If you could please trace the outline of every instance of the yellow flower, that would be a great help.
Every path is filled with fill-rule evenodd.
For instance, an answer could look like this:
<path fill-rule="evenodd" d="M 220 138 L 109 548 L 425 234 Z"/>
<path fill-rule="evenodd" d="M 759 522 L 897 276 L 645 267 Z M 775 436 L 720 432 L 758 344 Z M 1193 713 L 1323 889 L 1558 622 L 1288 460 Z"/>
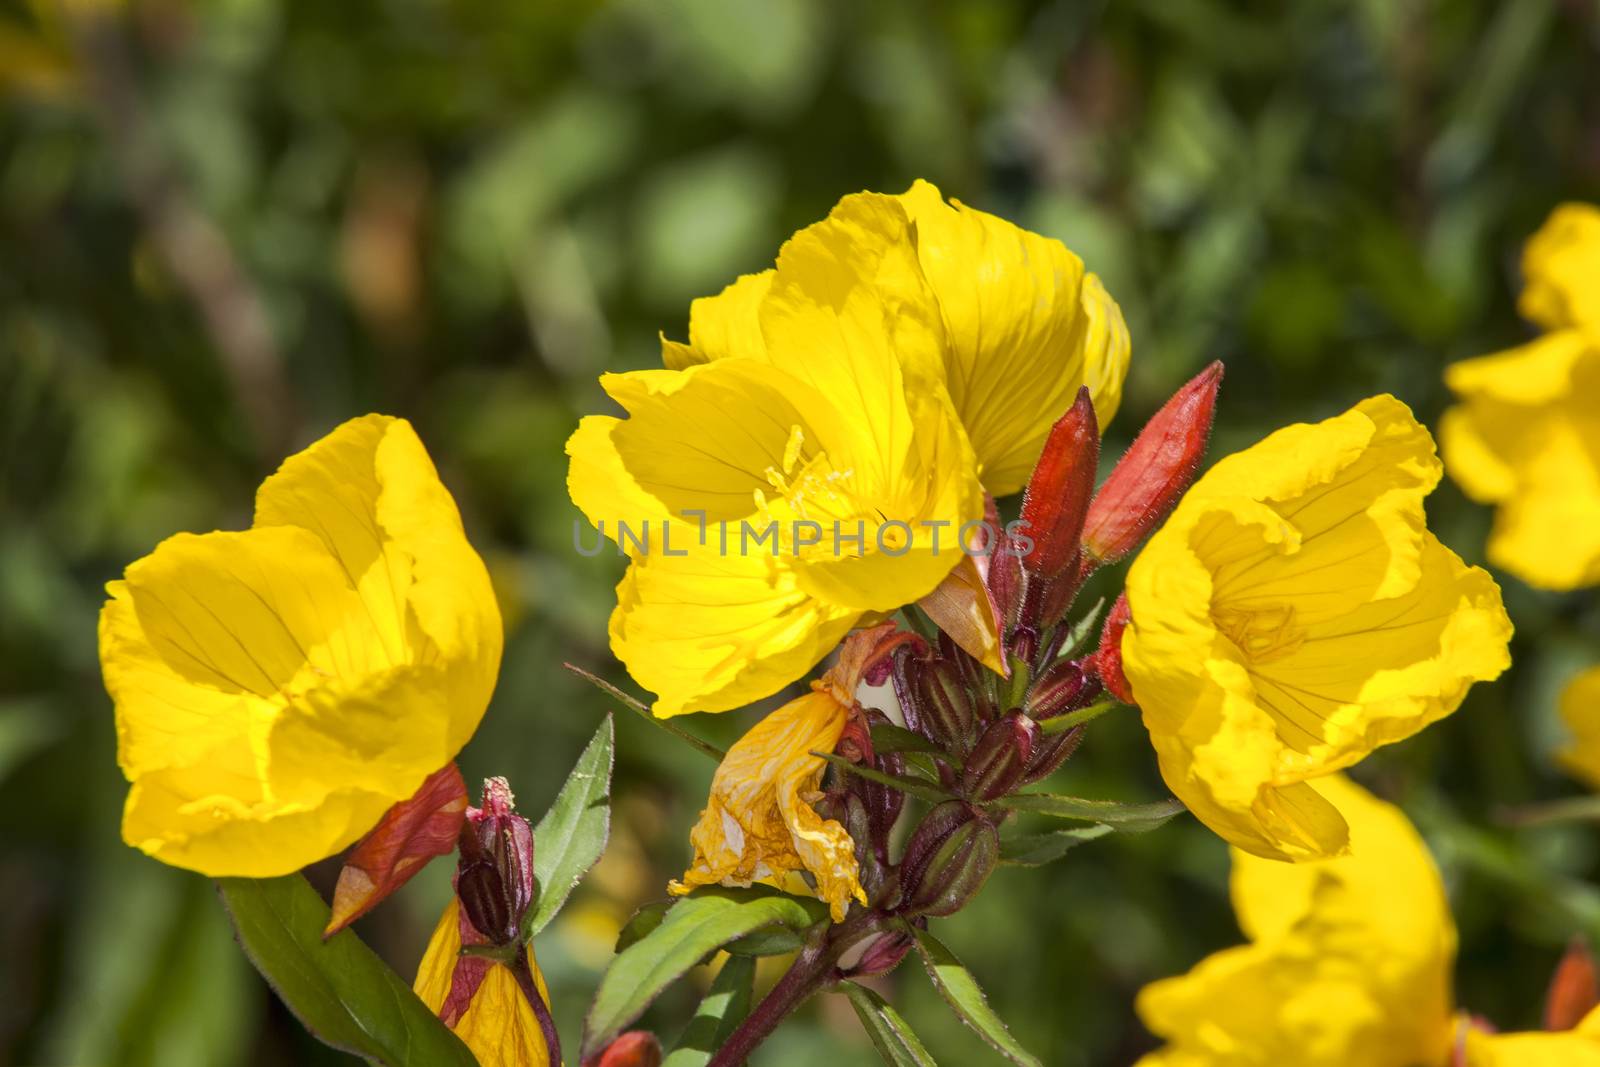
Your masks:
<path fill-rule="evenodd" d="M 1562 691 L 1559 704 L 1560 715 L 1572 735 L 1572 742 L 1558 754 L 1558 759 L 1571 772 L 1593 788 L 1600 789 L 1600 667 L 1593 667 L 1577 675 Z"/>
<path fill-rule="evenodd" d="M 860 193 L 842 199 L 827 220 L 800 232 L 784 246 L 774 269 L 740 278 L 719 295 L 692 303 L 688 344 L 662 339 L 665 370 L 604 377 L 602 383 L 629 418 L 587 417 L 569 443 L 569 491 L 581 510 L 634 555 L 611 625 L 612 648 L 638 681 L 658 694 L 658 715 L 737 707 L 771 693 L 802 674 L 868 613 L 893 610 L 930 592 L 961 556 L 953 547 L 962 524 L 981 518 L 981 487 L 999 496 L 1020 489 L 1049 432 L 1081 385 L 1089 385 L 1102 426 L 1117 409 L 1130 346 L 1120 311 L 1097 280 L 1065 246 L 959 204 L 947 205 L 933 186 L 920 181 L 900 197 Z M 775 519 L 784 535 L 778 554 L 740 538 L 742 521 L 759 530 Z M 823 527 L 822 545 L 797 552 L 791 523 L 814 520 Z M 866 550 L 835 552 L 834 521 L 847 534 L 866 529 Z M 619 521 L 637 533 L 646 520 L 657 530 L 649 552 L 619 534 Z M 662 521 L 676 521 L 674 552 L 689 548 L 690 558 L 667 558 L 659 533 Z M 684 524 L 684 512 L 703 513 L 708 530 Z M 874 544 L 879 529 L 912 545 Z M 731 546 L 722 545 L 718 524 L 725 523 Z"/>
<path fill-rule="evenodd" d="M 413 988 L 430 1010 L 440 1015 L 484 1067 L 551 1067 L 548 1052 L 539 1022 L 512 973 L 504 966 L 484 960 L 481 984 L 473 991 L 463 1012 L 457 1006 L 445 1007 L 460 958 L 459 901 L 453 896 L 429 940 Z M 525 951 L 542 999 L 549 1005 L 549 993 L 530 944 Z"/>
<path fill-rule="evenodd" d="M 1465 1033 L 1465 1067 L 1600 1067 L 1600 1008 L 1590 1012 L 1574 1031 L 1555 1033 L 1524 1033 L 1490 1034 L 1473 1028 Z"/>
<path fill-rule="evenodd" d="M 1446 382 L 1461 402 L 1446 412 L 1440 426 L 1445 462 L 1452 477 L 1474 500 L 1498 506 L 1487 553 L 1492 562 L 1537 587 L 1564 590 L 1600 582 L 1600 406 L 1594 399 L 1600 395 L 1600 208 L 1573 204 L 1560 207 L 1526 247 L 1523 264 L 1527 282 L 1520 305 L 1524 314 L 1550 331 L 1537 340 L 1502 353 L 1460 362 L 1446 369 Z"/>
<path fill-rule="evenodd" d="M 259 488 L 252 529 L 171 537 L 112 584 L 99 624 L 104 680 L 116 706 L 120 764 L 132 784 L 124 811 L 123 839 L 163 862 L 215 876 L 269 877 L 290 872 L 347 847 L 456 754 L 474 731 L 491 696 L 502 649 L 501 621 L 484 566 L 465 539 L 456 507 L 408 422 L 369 415 L 347 423 L 288 461 Z"/>
<path fill-rule="evenodd" d="M 853 841 L 840 822 L 823 818 L 812 808 L 826 763 L 811 752 L 831 752 L 843 732 L 848 708 L 830 688 L 822 687 L 791 702 L 762 719 L 730 749 L 714 776 L 708 803 L 691 835 L 695 858 L 680 880 L 668 888 L 677 895 L 705 885 L 747 886 L 760 882 L 800 895 L 815 895 L 829 904 L 834 921 L 843 921 L 851 900 L 867 901 L 859 881 Z M 806 873 L 815 881 L 815 891 L 803 878 Z"/>
<path fill-rule="evenodd" d="M 1081 259 L 1060 243 L 958 202 L 947 203 L 936 186 L 921 179 L 897 199 L 916 228 L 910 237 L 946 331 L 940 355 L 941 374 L 977 456 L 985 489 L 999 497 L 1022 489 L 1053 424 L 1068 409 L 1081 386 L 1088 385 L 1102 430 L 1118 409 L 1131 349 L 1122 314 L 1096 275 L 1086 272 Z M 771 287 L 774 271 L 739 278 L 719 295 L 692 302 L 688 345 L 663 339 L 663 362 L 674 369 L 728 357 L 769 358 L 757 312 Z"/>
<path fill-rule="evenodd" d="M 1147 1027 L 1170 1044 L 1140 1061 L 1139 1067 L 1446 1067 L 1452 1030 L 1450 976 L 1457 938 L 1443 887 L 1426 848 L 1403 814 L 1338 775 L 1321 783 L 1324 793 L 1350 821 L 1350 855 L 1320 862 L 1288 865 L 1233 850 L 1232 901 L 1248 943 L 1213 955 L 1183 976 L 1155 982 L 1141 991 L 1136 1008 Z"/>
<path fill-rule="evenodd" d="M 657 693 L 656 715 L 734 708 L 770 694 L 811 668 L 867 613 L 893 610 L 933 590 L 956 562 L 955 534 L 964 523 L 982 518 L 983 502 L 973 454 L 938 376 L 943 331 L 910 242 L 911 223 L 895 198 L 865 195 L 845 199 L 829 218 L 786 242 L 754 315 L 765 343 L 761 358 L 720 359 L 675 369 L 605 376 L 601 382 L 629 417 L 586 417 L 570 441 L 569 491 L 590 521 L 634 554 L 611 624 L 612 649 L 641 684 Z M 620 523 L 639 535 L 648 522 L 652 542 L 646 550 L 621 533 Z"/>
<path fill-rule="evenodd" d="M 1338 811 L 1310 782 L 1358 762 L 1375 747 L 1403 739 L 1456 709 L 1472 682 L 1495 678 L 1507 665 L 1510 628 L 1495 582 L 1481 569 L 1467 567 L 1426 529 L 1422 501 L 1440 474 L 1430 437 L 1398 400 L 1381 395 L 1323 423 L 1290 426 L 1220 462 L 1197 482 L 1133 564 L 1126 587 L 1132 619 L 1122 639 L 1123 664 L 1169 786 L 1209 827 L 1240 848 L 1270 858 L 1299 860 L 1334 856 L 1346 846 L 1346 826 Z"/>

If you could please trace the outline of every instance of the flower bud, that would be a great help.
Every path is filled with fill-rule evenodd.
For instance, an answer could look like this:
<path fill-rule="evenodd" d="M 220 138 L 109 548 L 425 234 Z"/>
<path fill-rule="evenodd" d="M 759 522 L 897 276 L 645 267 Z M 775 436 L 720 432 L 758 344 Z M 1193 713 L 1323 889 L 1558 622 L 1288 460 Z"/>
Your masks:
<path fill-rule="evenodd" d="M 1194 478 L 1206 449 L 1223 368 L 1221 362 L 1214 362 L 1184 386 L 1150 419 L 1094 498 L 1082 530 L 1083 549 L 1094 563 L 1111 563 L 1124 557 L 1166 518 Z"/>
<path fill-rule="evenodd" d="M 923 727 L 928 736 L 945 748 L 958 752 L 966 752 L 972 744 L 974 729 L 974 710 L 968 688 L 958 663 L 951 659 L 942 658 L 925 662 L 919 672 L 919 715 Z"/>
<path fill-rule="evenodd" d="M 1054 662 L 1039 674 L 1028 691 L 1025 702 L 1025 710 L 1036 720 L 1045 720 L 1086 705 L 1100 688 L 1098 678 L 1086 670 L 1080 662 L 1062 659 Z"/>
<path fill-rule="evenodd" d="M 584 1061 L 583 1067 L 659 1067 L 663 1061 L 663 1053 L 660 1043 L 652 1032 L 635 1030 L 622 1033 L 600 1052 Z"/>
<path fill-rule="evenodd" d="M 888 843 L 886 838 L 876 835 L 870 811 L 861 796 L 853 792 L 831 791 L 813 806 L 821 817 L 838 822 L 844 829 L 854 844 L 854 853 L 857 865 L 857 880 L 871 903 L 878 902 L 889 888 L 890 871 L 886 861 Z"/>
<path fill-rule="evenodd" d="M 1020 515 L 1024 524 L 1022 530 L 1035 544 L 1022 560 L 1023 568 L 1031 575 L 1052 580 L 1076 569 L 1080 554 L 1080 540 L 1097 473 L 1099 445 L 1098 421 L 1087 387 L 1081 387 L 1073 405 L 1052 428 L 1026 488 Z"/>
<path fill-rule="evenodd" d="M 514 799 L 504 777 L 485 780 L 481 808 L 469 808 L 458 839 L 459 859 L 456 891 L 469 922 L 494 945 L 505 945 L 519 940 L 522 921 L 531 904 L 534 896 L 533 841 L 531 828 L 525 819 L 513 812 Z"/>
<path fill-rule="evenodd" d="M 903 911 L 912 915 L 946 916 L 957 912 L 976 895 L 998 862 L 999 842 L 997 830 L 977 810 L 960 801 L 951 801 L 937 806 L 929 812 L 909 843 L 901 874 L 906 900 Z"/>
<path fill-rule="evenodd" d="M 1548 1031 L 1567 1031 L 1577 1028 L 1579 1024 L 1600 1001 L 1600 983 L 1597 979 L 1596 961 L 1582 937 L 1573 939 L 1558 965 L 1547 992 L 1544 1014 L 1544 1028 Z"/>
<path fill-rule="evenodd" d="M 888 973 L 898 966 L 914 945 L 915 939 L 910 933 L 891 931 L 879 935 L 869 944 L 856 964 L 847 971 L 851 978 L 872 977 Z"/>
<path fill-rule="evenodd" d="M 1081 724 L 1059 734 L 1042 736 L 1035 745 L 1033 756 L 1019 784 L 1024 785 L 1034 783 L 1054 773 L 1078 748 L 1087 729 Z"/>
<path fill-rule="evenodd" d="M 1125 593 L 1115 602 L 1104 623 L 1099 648 L 1092 658 L 1095 670 L 1107 690 L 1123 703 L 1134 704 L 1135 700 L 1123 669 L 1121 646 L 1123 633 L 1131 617 L 1129 605 Z"/>
<path fill-rule="evenodd" d="M 1004 795 L 1017 785 L 1031 760 L 1039 726 L 1030 718 L 1018 712 L 1014 712 L 992 722 L 982 734 L 966 762 L 961 783 L 961 793 L 975 802 L 985 802 Z"/>

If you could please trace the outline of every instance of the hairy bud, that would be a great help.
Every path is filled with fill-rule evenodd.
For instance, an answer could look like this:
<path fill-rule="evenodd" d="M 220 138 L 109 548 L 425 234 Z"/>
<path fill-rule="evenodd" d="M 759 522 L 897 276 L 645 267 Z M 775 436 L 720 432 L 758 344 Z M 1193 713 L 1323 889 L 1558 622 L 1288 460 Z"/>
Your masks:
<path fill-rule="evenodd" d="M 915 944 L 915 939 L 910 933 L 891 931 L 879 935 L 869 944 L 856 964 L 847 971 L 852 978 L 872 977 L 885 974 L 895 969 Z"/>
<path fill-rule="evenodd" d="M 926 734 L 942 746 L 955 752 L 965 752 L 971 747 L 974 731 L 974 710 L 968 682 L 963 676 L 959 663 L 952 658 L 939 658 L 925 663 L 919 672 L 919 717 Z"/>
<path fill-rule="evenodd" d="M 1033 549 L 1022 558 L 1022 566 L 1032 576 L 1052 580 L 1076 569 L 1080 556 L 1080 540 L 1097 473 L 1099 444 L 1098 423 L 1088 389 L 1083 386 L 1071 407 L 1053 426 L 1027 486 L 1020 512 L 1026 534 L 1034 540 Z"/>
<path fill-rule="evenodd" d="M 458 839 L 459 856 L 456 892 L 469 922 L 494 945 L 508 945 L 519 939 L 522 921 L 532 903 L 534 894 L 533 837 L 528 821 L 513 812 L 514 800 L 505 778 L 486 779 L 481 808 L 469 808 Z"/>
<path fill-rule="evenodd" d="M 1558 965 L 1548 989 L 1544 1012 L 1544 1028 L 1549 1031 L 1565 1031 L 1575 1029 L 1579 1024 L 1600 1001 L 1600 983 L 1597 979 L 1596 962 L 1583 938 L 1574 938 Z"/>
<path fill-rule="evenodd" d="M 1121 559 L 1139 545 L 1149 533 L 1167 517 L 1195 477 L 1207 445 L 1224 366 L 1215 361 L 1178 391 L 1148 422 L 1091 502 L 1082 533 L 1083 549 L 1094 563 L 1109 563 Z"/>
<path fill-rule="evenodd" d="M 1085 669 L 1079 661 L 1057 660 L 1040 673 L 1026 695 L 1025 710 L 1034 718 L 1042 721 L 1086 705 L 1099 690 L 1100 684 L 1097 677 Z"/>
<path fill-rule="evenodd" d="M 955 914 L 979 892 L 999 860 L 999 842 L 997 830 L 983 815 L 958 800 L 937 806 L 924 820 L 907 851 L 908 865 L 902 868 L 906 914 L 937 917 Z"/>
<path fill-rule="evenodd" d="M 660 1043 L 652 1032 L 635 1030 L 622 1033 L 600 1052 L 583 1061 L 583 1067 L 660 1067 L 663 1061 L 663 1053 Z"/>
<path fill-rule="evenodd" d="M 1038 733 L 1038 727 L 1034 720 L 1021 713 L 1014 712 L 992 722 L 980 737 L 965 765 L 961 782 L 961 793 L 975 802 L 984 802 L 1003 796 L 1016 786 L 1029 765 Z"/>
<path fill-rule="evenodd" d="M 1123 633 L 1132 616 L 1125 593 L 1119 597 L 1108 614 L 1103 627 L 1099 648 L 1092 658 L 1096 672 L 1107 690 L 1123 703 L 1134 704 L 1135 700 L 1123 669 L 1121 646 Z"/>

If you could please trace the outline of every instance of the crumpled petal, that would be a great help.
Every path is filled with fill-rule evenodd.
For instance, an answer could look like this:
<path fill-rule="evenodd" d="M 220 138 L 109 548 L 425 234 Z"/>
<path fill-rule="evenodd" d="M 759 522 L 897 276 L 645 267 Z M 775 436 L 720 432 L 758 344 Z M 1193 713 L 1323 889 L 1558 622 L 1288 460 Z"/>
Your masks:
<path fill-rule="evenodd" d="M 1123 664 L 1169 786 L 1207 825 L 1238 847 L 1271 858 L 1304 860 L 1335 855 L 1344 846 L 1344 822 L 1311 781 L 1357 762 L 1375 747 L 1405 738 L 1456 709 L 1472 683 L 1495 678 L 1507 665 L 1511 629 L 1494 582 L 1482 569 L 1467 567 L 1426 529 L 1421 499 L 1439 479 L 1431 438 L 1398 400 L 1383 395 L 1319 424 L 1291 426 L 1218 464 L 1197 482 L 1136 560 L 1126 584 L 1132 619 L 1122 639 Z"/>
<path fill-rule="evenodd" d="M 920 179 L 900 198 L 917 226 L 917 256 L 937 299 L 950 341 L 945 350 L 945 373 L 949 391 L 979 459 L 985 488 L 998 497 L 1023 488 L 1053 424 L 1068 407 L 1081 386 L 1088 385 L 1102 430 L 1118 408 L 1130 350 L 1128 332 L 1119 309 L 1095 275 L 1086 273 L 1081 259 L 1056 240 L 1031 233 L 1003 219 L 944 198 L 935 186 Z"/>
<path fill-rule="evenodd" d="M 1443 886 L 1424 844 L 1399 809 L 1378 800 L 1341 776 L 1332 776 L 1319 786 L 1350 821 L 1350 855 L 1314 863 L 1285 864 L 1233 850 L 1232 897 L 1249 944 L 1215 953 L 1184 976 L 1155 982 L 1141 992 L 1136 1007 L 1146 1026 L 1170 1044 L 1140 1061 L 1140 1067 L 1409 1067 L 1444 1064 L 1452 1037 L 1450 975 L 1457 939 Z"/>
<path fill-rule="evenodd" d="M 214 876 L 266 877 L 288 873 L 349 845 L 453 756 L 473 733 L 492 692 L 502 644 L 500 616 L 483 565 L 466 541 L 453 503 L 408 424 L 377 415 L 351 421 L 283 465 L 258 493 L 256 524 L 248 531 L 172 537 L 110 585 L 99 628 L 104 679 L 116 706 L 120 762 L 132 785 L 124 814 L 124 839 L 163 861 Z"/>
<path fill-rule="evenodd" d="M 427 945 L 413 988 L 430 1010 L 440 1015 L 470 1049 L 482 1067 L 552 1067 L 539 1022 L 510 971 L 503 966 L 481 958 L 461 957 L 460 902 L 453 895 Z M 463 1012 L 445 1014 L 457 973 L 465 965 L 480 971 Z M 548 1007 L 550 997 L 530 944 L 526 950 L 539 992 Z"/>
<path fill-rule="evenodd" d="M 816 896 L 829 904 L 834 921 L 843 921 L 852 898 L 865 904 L 852 840 L 840 822 L 823 818 L 812 808 L 826 763 L 811 752 L 831 752 L 843 731 L 848 709 L 824 688 L 792 701 L 760 721 L 730 748 L 713 779 L 708 803 L 691 835 L 695 858 L 680 880 L 670 885 L 672 893 L 682 894 L 704 885 L 748 886 L 759 882 L 792 892 Z"/>

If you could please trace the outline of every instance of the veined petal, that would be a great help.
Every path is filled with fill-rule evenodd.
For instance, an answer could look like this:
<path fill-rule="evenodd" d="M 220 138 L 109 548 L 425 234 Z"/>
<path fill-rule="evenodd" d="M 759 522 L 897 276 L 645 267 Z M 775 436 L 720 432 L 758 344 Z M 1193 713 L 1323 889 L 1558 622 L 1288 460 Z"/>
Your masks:
<path fill-rule="evenodd" d="M 639 683 L 658 695 L 652 710 L 662 718 L 693 711 L 719 711 L 739 707 L 777 691 L 819 662 L 857 621 L 861 612 L 839 608 L 812 597 L 798 587 L 792 572 L 758 546 L 731 544 L 726 554 L 714 543 L 683 557 L 657 554 L 635 558 L 617 589 L 618 605 L 610 621 L 611 648 Z M 724 528 L 735 542 L 743 535 L 743 527 Z"/>
<path fill-rule="evenodd" d="M 900 199 L 916 224 L 918 260 L 936 295 L 948 336 L 944 363 L 949 391 L 975 448 L 986 489 L 998 496 L 1018 491 L 1025 483 L 1053 422 L 1068 408 L 1079 387 L 1088 384 L 1102 430 L 1117 410 L 1128 360 L 1130 340 L 1119 309 L 1095 276 L 1086 274 L 1081 260 L 1060 243 L 958 202 L 946 203 L 936 186 L 920 179 Z"/>
<path fill-rule="evenodd" d="M 468 1007 L 450 1027 L 472 1051 L 482 1067 L 550 1067 L 549 1055 L 538 1020 L 510 971 L 498 964 L 491 964 L 471 998 Z M 452 897 L 431 937 L 414 982 L 414 991 L 435 1014 L 440 1014 L 450 993 L 452 979 L 460 962 L 459 901 Z M 540 994 L 548 1006 L 550 997 L 530 944 L 526 950 Z"/>
<path fill-rule="evenodd" d="M 1407 737 L 1457 708 L 1473 682 L 1491 679 L 1505 669 L 1511 628 L 1492 578 L 1465 565 L 1426 530 L 1421 499 L 1440 476 L 1431 441 L 1400 402 L 1380 396 L 1321 424 L 1290 427 L 1221 462 L 1197 482 L 1131 568 L 1127 587 L 1132 619 L 1122 641 L 1124 667 L 1169 785 L 1212 828 L 1239 847 L 1282 860 L 1333 855 L 1344 839 L 1336 810 L 1305 782 L 1356 763 L 1375 747 Z"/>
<path fill-rule="evenodd" d="M 754 274 L 741 276 L 716 296 L 699 298 L 691 302 L 688 344 L 673 342 L 662 336 L 663 363 L 670 369 L 680 370 L 692 365 L 731 357 L 764 358 L 765 346 L 756 312 L 770 288 L 773 273 L 771 269 Z"/>
<path fill-rule="evenodd" d="M 1525 317 L 1551 330 L 1579 324 L 1600 324 L 1600 208 L 1588 204 L 1572 203 L 1560 205 L 1525 247 L 1522 265 L 1526 283 L 1518 308 Z"/>
<path fill-rule="evenodd" d="M 1274 1067 L 1291 1062 L 1299 1067 L 1412 1067 L 1444 1063 L 1451 1039 L 1450 971 L 1455 949 L 1455 931 L 1441 881 L 1421 840 L 1399 810 L 1376 799 L 1338 775 L 1319 784 L 1350 821 L 1350 855 L 1317 863 L 1285 864 L 1233 851 L 1232 895 L 1240 923 L 1251 943 L 1214 954 L 1184 976 L 1152 983 L 1138 996 L 1138 1014 L 1169 1046 L 1140 1062 L 1143 1067 Z"/>
<path fill-rule="evenodd" d="M 1580 673 L 1566 685 L 1561 694 L 1559 704 L 1561 718 L 1572 736 L 1572 741 L 1557 754 L 1565 768 L 1595 789 L 1600 789 L 1600 667 L 1594 667 Z"/>
<path fill-rule="evenodd" d="M 843 921 L 851 900 L 867 901 L 859 882 L 853 841 L 840 823 L 820 817 L 807 798 L 818 790 L 825 763 L 811 752 L 831 752 L 845 726 L 847 709 L 823 689 L 798 698 L 761 720 L 730 749 L 714 777 L 707 805 L 690 837 L 696 856 L 680 882 L 672 883 L 670 891 L 681 894 L 703 885 L 748 886 L 758 881 L 794 892 L 810 892 L 798 875 L 807 874 L 815 882 L 815 896 L 829 903 L 834 921 Z"/>

